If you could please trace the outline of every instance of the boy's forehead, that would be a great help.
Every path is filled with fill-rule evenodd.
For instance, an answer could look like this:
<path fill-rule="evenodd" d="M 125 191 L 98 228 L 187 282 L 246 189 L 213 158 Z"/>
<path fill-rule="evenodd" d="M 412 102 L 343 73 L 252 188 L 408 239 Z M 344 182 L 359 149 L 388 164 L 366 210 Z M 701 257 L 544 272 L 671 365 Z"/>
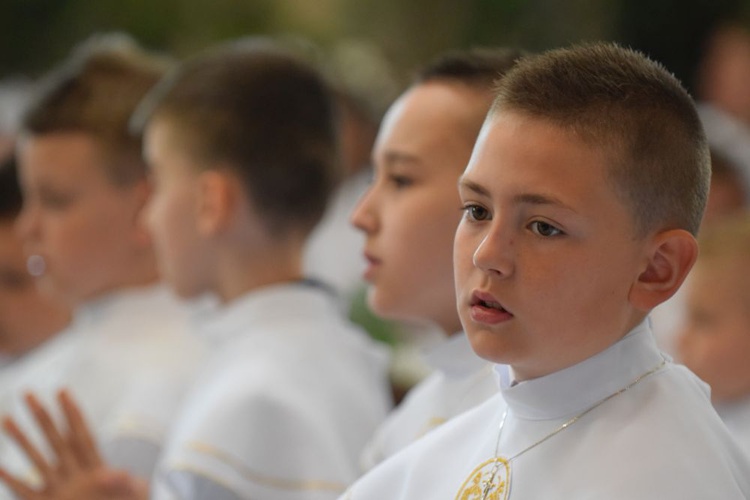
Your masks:
<path fill-rule="evenodd" d="M 538 193 L 549 199 L 556 199 L 560 204 L 577 212 L 579 207 L 586 211 L 604 203 L 609 204 L 614 200 L 630 212 L 615 191 L 614 184 L 608 172 L 610 159 L 603 148 L 598 148 L 576 136 L 573 132 L 545 119 L 510 111 L 495 111 L 488 116 L 482 128 L 468 165 L 460 181 L 462 186 L 480 194 L 518 197 L 522 193 L 525 200 L 530 200 L 528 194 Z"/>
<path fill-rule="evenodd" d="M 540 163 L 540 167 L 553 171 L 565 160 L 581 164 L 581 168 L 593 169 L 606 176 L 613 161 L 612 149 L 618 149 L 613 145 L 607 145 L 604 138 L 585 137 L 577 130 L 572 127 L 559 124 L 550 119 L 512 110 L 492 110 L 484 121 L 473 151 L 472 161 L 484 159 L 488 153 L 505 157 L 533 159 Z"/>
<path fill-rule="evenodd" d="M 173 149 L 175 138 L 175 127 L 170 120 L 156 117 L 150 120 L 144 127 L 143 132 L 143 140 L 142 145 L 143 155 L 150 167 L 153 167 L 153 160 L 165 154 L 167 150 Z"/>

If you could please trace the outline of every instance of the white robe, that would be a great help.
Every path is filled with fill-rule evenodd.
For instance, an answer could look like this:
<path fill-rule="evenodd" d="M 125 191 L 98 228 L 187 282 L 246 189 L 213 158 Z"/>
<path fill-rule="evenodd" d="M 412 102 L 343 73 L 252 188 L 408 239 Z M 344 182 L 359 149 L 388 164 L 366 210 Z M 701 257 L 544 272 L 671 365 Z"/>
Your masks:
<path fill-rule="evenodd" d="M 750 457 L 750 395 L 735 402 L 722 404 L 716 406 L 717 412 L 727 426 L 732 436 L 743 451 Z"/>
<path fill-rule="evenodd" d="M 70 327 L 14 363 L 7 393 L 13 397 L 10 412 L 37 441 L 42 442 L 22 399 L 23 392 L 30 390 L 51 405 L 58 390 L 67 386 L 80 404 L 109 462 L 144 477 L 151 475 L 174 416 L 205 352 L 203 342 L 189 334 L 190 307 L 177 299 L 162 284 L 117 291 L 78 309 Z M 19 474 L 30 475 L 29 464 L 7 440 L 1 440 L 0 463 Z"/>
<path fill-rule="evenodd" d="M 750 464 L 736 445 L 710 404 L 707 387 L 686 368 L 670 362 L 628 390 L 603 403 L 564 430 L 511 461 L 510 495 L 498 494 L 488 498 L 519 500 L 633 500 L 666 500 L 745 499 L 750 495 Z M 505 371 L 501 394 L 448 423 L 384 463 L 356 483 L 342 498 L 355 500 L 440 499 L 475 500 L 481 498 L 481 482 L 474 483 L 480 465 L 494 458 L 505 399 L 509 413 L 498 445 L 499 455 L 509 458 L 544 438 L 571 419 L 660 365 L 663 360 L 646 321 L 624 338 L 604 351 L 576 365 L 541 378 L 510 385 Z"/>
<path fill-rule="evenodd" d="M 433 371 L 429 376 L 409 391 L 406 397 L 379 428 L 363 454 L 361 462 L 364 470 L 369 470 L 379 463 L 452 418 L 485 401 L 497 393 L 497 384 L 495 375 L 492 369 L 493 365 L 475 354 L 464 332 L 459 332 L 429 350 L 424 357 L 424 361 Z"/>
<path fill-rule="evenodd" d="M 367 440 L 388 411 L 390 400 L 385 353 L 362 332 L 343 320 L 333 297 L 320 287 L 299 283 L 273 286 L 252 292 L 234 301 L 202 325 L 203 335 L 218 345 L 190 395 L 172 434 L 152 488 L 152 498 L 285 500 L 304 499 L 336 499 L 358 475 L 357 460 Z"/>

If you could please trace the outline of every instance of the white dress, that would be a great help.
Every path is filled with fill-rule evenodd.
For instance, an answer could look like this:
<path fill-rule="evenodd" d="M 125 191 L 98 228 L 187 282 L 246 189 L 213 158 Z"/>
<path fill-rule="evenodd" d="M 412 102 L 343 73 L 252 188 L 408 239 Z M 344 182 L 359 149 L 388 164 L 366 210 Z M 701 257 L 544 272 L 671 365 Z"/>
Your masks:
<path fill-rule="evenodd" d="M 22 399 L 23 392 L 30 390 L 52 405 L 58 389 L 69 388 L 80 405 L 109 463 L 146 478 L 151 475 L 172 421 L 205 353 L 204 343 L 189 333 L 190 307 L 176 298 L 162 284 L 118 291 L 84 306 L 76 311 L 70 327 L 14 363 L 12 375 L 4 379 L 10 383 L 7 392 L 12 398 L 9 411 L 35 439 L 41 439 Z M 1 440 L 0 463 L 19 474 L 29 474 L 28 462 L 6 440 Z"/>
<path fill-rule="evenodd" d="M 388 416 L 366 448 L 361 461 L 363 469 L 368 470 L 442 424 L 463 412 L 485 401 L 497 393 L 497 379 L 492 369 L 493 365 L 475 354 L 464 332 L 458 332 L 432 348 L 424 357 L 424 361 L 433 371 L 429 376 L 409 391 L 406 397 L 394 411 Z"/>
<path fill-rule="evenodd" d="M 234 301 L 201 326 L 202 334 L 216 344 L 212 356 L 191 393 L 171 436 L 152 488 L 152 498 L 207 499 L 215 500 L 232 499 L 336 499 L 358 475 L 357 460 L 366 442 L 389 409 L 390 395 L 387 380 L 387 356 L 364 333 L 343 320 L 333 296 L 320 287 L 302 282 L 273 286 L 252 292 Z"/>
<path fill-rule="evenodd" d="M 727 426 L 731 434 L 737 443 L 750 458 L 750 395 L 744 398 L 735 402 L 718 405 L 716 407 L 717 412 Z"/>
<path fill-rule="evenodd" d="M 711 406 L 706 385 L 685 368 L 665 360 L 657 348 L 647 321 L 605 351 L 572 367 L 538 379 L 510 384 L 506 368 L 500 394 L 448 423 L 384 463 L 356 483 L 342 498 L 357 500 L 440 499 L 473 500 L 483 498 L 483 481 L 490 477 L 494 465 L 498 466 L 489 499 L 536 500 L 665 500 L 746 499 L 750 494 L 750 465 Z M 557 434 L 552 434 L 566 422 L 638 380 L 637 384 L 601 404 Z M 504 414 L 504 398 L 509 411 L 498 443 L 498 430 Z M 508 471 L 497 455 L 511 460 Z"/>

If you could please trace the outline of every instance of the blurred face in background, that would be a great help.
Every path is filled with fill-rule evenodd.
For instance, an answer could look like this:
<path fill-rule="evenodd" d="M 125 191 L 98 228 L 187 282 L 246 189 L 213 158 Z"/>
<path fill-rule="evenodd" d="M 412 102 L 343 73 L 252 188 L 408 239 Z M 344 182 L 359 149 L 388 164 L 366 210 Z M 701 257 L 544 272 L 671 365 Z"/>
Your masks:
<path fill-rule="evenodd" d="M 76 305 L 140 279 L 141 270 L 133 268 L 134 262 L 144 259 L 151 251 L 150 243 L 138 223 L 138 216 L 149 194 L 145 181 L 129 185 L 119 185 L 110 179 L 104 166 L 107 158 L 100 144 L 90 135 L 78 132 L 66 133 L 54 133 L 23 138 L 18 149 L 19 172 L 25 201 L 18 225 L 27 255 L 36 257 L 38 263 L 44 261 L 35 270 L 39 275 L 39 282 L 44 291 L 72 305 Z"/>
<path fill-rule="evenodd" d="M 448 334 L 461 330 L 456 310 L 452 265 L 452 242 L 461 214 L 456 182 L 469 160 L 476 136 L 489 106 L 489 98 L 482 93 L 459 84 L 435 81 L 415 85 L 396 101 L 385 116 L 373 150 L 374 182 L 352 215 L 352 223 L 366 234 L 364 254 L 368 264 L 364 277 L 370 284 L 367 301 L 375 313 L 388 318 L 436 323 Z"/>
<path fill-rule="evenodd" d="M 210 267 L 212 250 L 199 230 L 198 218 L 201 204 L 201 169 L 182 145 L 182 140 L 170 121 L 156 118 L 146 129 L 144 136 L 144 154 L 149 164 L 154 187 L 154 192 L 145 212 L 146 223 L 152 235 L 160 274 L 179 296 L 189 298 L 216 288 L 211 277 L 217 273 Z"/>
<path fill-rule="evenodd" d="M 737 259 L 726 260 L 711 258 L 698 261 L 687 283 L 687 313 L 685 326 L 678 339 L 678 356 L 685 365 L 711 386 L 713 401 L 719 403 L 726 402 L 750 395 L 750 298 L 750 286 L 747 278 L 750 274 L 750 265 L 747 261 L 741 262 Z"/>

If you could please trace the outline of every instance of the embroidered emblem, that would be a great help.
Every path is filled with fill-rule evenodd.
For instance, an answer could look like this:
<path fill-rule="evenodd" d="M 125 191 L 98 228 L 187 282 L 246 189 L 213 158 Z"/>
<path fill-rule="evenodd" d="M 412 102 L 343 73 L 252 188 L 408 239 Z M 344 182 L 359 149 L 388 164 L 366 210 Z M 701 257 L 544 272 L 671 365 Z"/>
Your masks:
<path fill-rule="evenodd" d="M 507 459 L 500 457 L 494 457 L 476 467 L 465 481 L 456 495 L 455 500 L 506 500 L 509 498 L 510 486 L 510 464 Z"/>

